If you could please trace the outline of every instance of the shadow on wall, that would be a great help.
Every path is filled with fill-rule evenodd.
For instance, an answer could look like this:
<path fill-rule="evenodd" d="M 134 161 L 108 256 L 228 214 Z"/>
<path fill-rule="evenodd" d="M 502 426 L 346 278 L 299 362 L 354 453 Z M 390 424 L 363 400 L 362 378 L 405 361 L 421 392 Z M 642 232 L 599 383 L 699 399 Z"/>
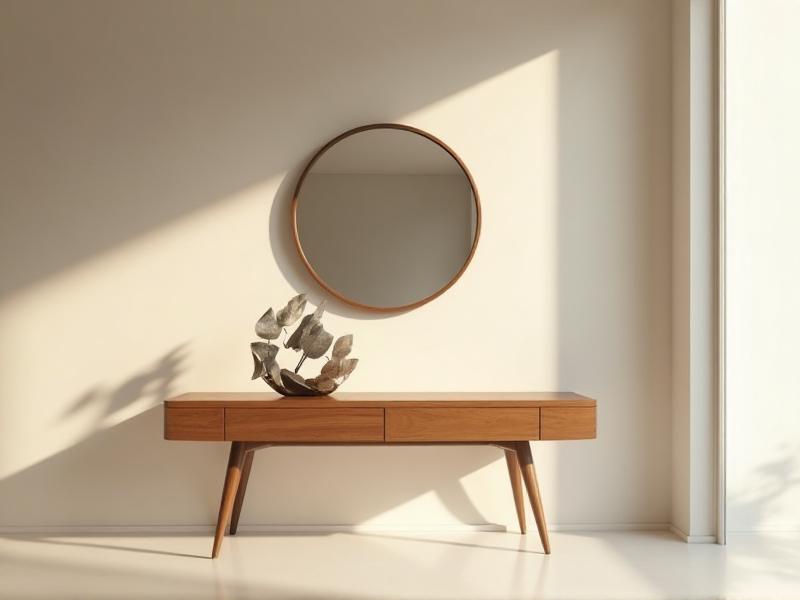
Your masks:
<path fill-rule="evenodd" d="M 490 4 L 471 4 L 467 11 L 455 0 L 433 3 L 412 0 L 392 5 L 390 19 L 385 4 L 359 0 L 336 2 L 191 2 L 110 4 L 85 0 L 69 4 L 4 3 L 0 29 L 0 70 L 15 82 L 5 91 L 0 159 L 6 165 L 2 209 L 10 218 L 0 219 L 0 298 L 267 179 L 289 173 L 275 204 L 284 208 L 299 169 L 320 145 L 343 130 L 367 122 L 392 121 L 551 50 L 551 41 L 529 35 L 529 23 L 554 20 L 551 2 L 512 3 L 499 10 Z M 268 228 L 275 260 L 295 289 L 315 289 L 291 246 L 287 217 L 282 208 Z M 559 19 L 579 10 L 580 2 L 555 13 Z M 490 39 L 492 51 L 477 41 Z"/>
<path fill-rule="evenodd" d="M 746 523 L 745 533 L 752 533 L 762 527 L 768 531 L 779 528 L 792 539 L 796 536 L 797 522 L 781 522 L 781 517 L 792 510 L 791 498 L 800 484 L 800 445 L 781 444 L 776 450 L 772 459 L 761 464 L 752 470 L 746 482 L 746 489 L 728 492 L 726 500 L 729 529 L 728 533 L 738 533 L 730 524 L 735 523 Z M 748 536 L 748 543 L 758 546 L 765 546 L 761 554 L 767 558 L 758 566 L 761 573 L 767 572 L 777 577 L 797 577 L 798 552 L 794 546 L 778 542 L 768 534 L 764 536 Z"/>
<path fill-rule="evenodd" d="M 728 522 L 743 522 L 749 524 L 748 530 L 758 530 L 761 526 L 770 528 L 780 521 L 781 515 L 787 506 L 787 501 L 791 499 L 793 492 L 800 484 L 800 445 L 781 444 L 774 454 L 772 460 L 767 461 L 754 468 L 747 479 L 747 488 L 729 492 L 727 498 Z M 795 528 L 797 523 L 778 524 Z"/>
<path fill-rule="evenodd" d="M 113 390 L 107 390 L 101 387 L 94 387 L 71 402 L 57 418 L 59 423 L 72 418 L 83 418 L 84 413 L 92 416 L 93 424 L 86 427 L 92 431 L 101 430 L 115 423 L 130 405 L 144 403 L 146 410 L 159 405 L 176 392 L 174 385 L 184 368 L 184 364 L 187 357 L 187 344 L 182 344 L 167 353 L 155 362 L 152 367 L 131 377 Z"/>
<path fill-rule="evenodd" d="M 604 501 L 622 515 L 634 514 L 631 501 L 665 512 L 668 459 L 657 454 L 669 446 L 663 423 L 669 423 L 664 331 L 649 332 L 653 323 L 669 323 L 664 262 L 664 210 L 668 210 L 667 169 L 654 148 L 668 145 L 668 135 L 637 135 L 662 111 L 668 131 L 669 97 L 653 78 L 670 70 L 647 58 L 651 33 L 668 29 L 669 3 L 540 1 L 506 3 L 412 0 L 382 4 L 371 0 L 310 1 L 123 3 L 80 0 L 69 3 L 3 3 L 0 21 L 0 71 L 13 81 L 2 97 L 0 159 L 4 166 L 0 228 L 0 300 L 265 181 L 283 178 L 271 207 L 264 206 L 264 253 L 252 261 L 273 261 L 295 290 L 317 289 L 297 258 L 289 230 L 288 203 L 298 172 L 319 146 L 338 133 L 359 124 L 400 119 L 557 49 L 559 54 L 556 128 L 557 210 L 557 281 L 546 281 L 558 299 L 558 384 L 600 398 L 600 437 L 589 457 L 583 444 L 558 449 L 558 473 L 586 472 L 588 477 L 556 491 L 560 505 L 575 506 L 606 479 Z M 223 444 L 164 443 L 159 404 L 169 389 L 162 375 L 137 374 L 113 392 L 93 387 L 76 399 L 62 416 L 66 420 L 96 413 L 96 433 L 61 453 L 0 481 L 0 518 L 14 505 L 14 525 L 148 525 L 158 519 L 161 497 L 180 498 L 185 524 L 211 523 L 216 513 L 225 455 Z M 360 449 L 325 450 L 297 449 L 302 462 L 281 459 L 282 448 L 259 454 L 253 476 L 282 482 L 279 495 L 251 489 L 243 518 L 260 505 L 266 515 L 282 501 L 281 513 L 311 524 L 332 516 L 319 513 L 319 495 L 333 496 L 336 522 L 358 523 L 425 492 L 436 489 L 444 505 L 464 522 L 484 521 L 456 479 L 502 457 L 492 449 L 375 449 L 381 460 L 360 461 Z M 502 100 L 450 129 L 492 145 L 510 125 Z M 525 178 L 532 141 L 525 139 L 509 157 L 503 147 L 482 166 L 464 155 L 481 189 L 481 175 L 498 167 Z M 485 198 L 485 228 L 505 253 L 516 256 L 520 242 L 495 233 L 516 217 L 490 208 L 506 190 L 497 184 L 495 198 Z M 366 484 L 363 492 L 336 487 L 334 467 L 341 465 Z M 442 467 L 394 478 L 436 455 Z M 608 64 L 623 65 L 624 80 L 602 80 Z M 331 311 L 361 320 L 375 316 L 332 304 Z M 607 152 L 597 140 L 619 140 L 623 147 Z M 162 366 L 179 374 L 182 361 L 167 359 Z M 649 491 L 627 489 L 632 478 Z M 91 501 L 92 519 L 78 505 Z M 637 10 L 651 29 L 638 27 Z M 146 410 L 137 404 L 151 393 Z M 573 521 L 578 508 L 561 516 Z"/>
<path fill-rule="evenodd" d="M 163 441 L 163 410 L 159 405 L 164 398 L 151 395 L 150 408 L 114 426 L 103 428 L 70 448 L 0 481 L 0 527 L 210 525 L 215 522 L 229 443 L 173 442 Z M 289 523 L 318 524 L 363 523 L 427 492 L 435 493 L 444 508 L 462 523 L 481 524 L 488 522 L 469 498 L 459 480 L 503 456 L 494 448 L 446 448 L 436 454 L 437 464 L 432 467 L 429 448 L 330 448 L 293 447 L 265 449 L 257 453 L 242 520 L 270 524 L 269 514 L 291 515 Z M 180 496 L 183 518 L 163 521 L 162 501 Z M 118 390 L 107 395 L 93 395 L 105 414 L 113 399 L 128 402 L 137 401 L 138 395 L 121 396 Z M 145 387 L 154 382 L 166 398 L 170 393 L 162 373 L 147 381 L 145 374 L 133 377 Z M 339 479 L 363 481 L 364 489 L 354 489 L 338 484 Z M 397 477 L 424 463 L 427 468 L 416 471 L 413 477 Z M 329 466 L 325 471 L 314 464 L 324 455 Z M 121 517 L 119 512 L 137 507 L 128 517 Z M 86 504 L 93 507 L 91 518 L 87 520 Z M 298 473 L 297 464 L 310 465 L 307 469 Z M 86 397 L 77 402 L 88 411 Z M 320 506 L 320 496 L 326 497 L 325 508 Z"/>
<path fill-rule="evenodd" d="M 73 400 L 54 423 L 53 428 L 77 418 L 90 433 L 86 438 L 64 451 L 0 480 L 0 526 L 48 525 L 40 520 L 50 515 L 50 525 L 74 524 L 73 512 L 82 513 L 84 504 L 98 505 L 98 524 L 110 522 L 102 517 L 104 510 L 113 511 L 121 497 L 144 503 L 153 502 L 147 496 L 145 482 L 165 466 L 161 461 L 158 441 L 162 436 L 160 404 L 175 392 L 174 384 L 185 368 L 187 351 L 185 343 L 173 349 L 154 362 L 150 367 L 134 375 L 112 390 L 97 385 Z"/>
<path fill-rule="evenodd" d="M 0 21 L 0 70 L 15 82 L 4 93 L 0 160 L 5 165 L 0 226 L 0 302 L 33 285 L 266 180 L 283 177 L 269 216 L 265 205 L 264 232 L 269 241 L 260 260 L 274 261 L 295 289 L 315 289 L 294 251 L 289 229 L 288 202 L 298 171 L 322 143 L 344 130 L 366 122 L 394 121 L 550 51 L 558 40 L 547 33 L 555 20 L 561 30 L 587 10 L 581 2 L 546 2 L 508 3 L 500 11 L 491 3 L 429 2 L 420 0 L 392 3 L 390 19 L 385 4 L 362 0 L 335 2 L 238 2 L 108 3 L 84 0 L 69 4 L 5 3 Z M 12 525 L 121 524 L 119 498 L 136 508 L 135 525 L 157 517 L 160 495 L 185 497 L 188 524 L 213 521 L 225 457 L 222 445 L 163 443 L 160 403 L 171 391 L 171 383 L 183 367 L 181 349 L 160 359 L 154 371 L 137 374 L 114 391 L 93 386 L 71 402 L 55 422 L 93 415 L 95 432 L 77 444 L 0 482 L 4 507 L 14 506 Z M 343 503 L 350 508 L 336 521 L 359 522 L 429 490 L 436 490 L 444 505 L 465 522 L 485 522 L 457 480 L 499 458 L 489 449 L 442 453 L 442 468 L 400 481 L 386 474 L 412 469 L 414 461 L 431 457 L 379 448 L 384 456 L 357 477 L 387 481 L 354 498 L 351 490 L 343 490 Z M 302 474 L 270 471 L 310 498 L 319 494 L 320 467 Z M 362 319 L 375 316 L 332 305 L 331 311 Z M 98 507 L 89 522 L 82 501 Z M 274 461 L 273 468 L 288 470 L 289 461 Z M 530 36 L 530 23 L 535 23 L 542 36 Z M 202 463 L 212 465 L 205 474 L 196 469 Z M 300 512 L 311 507 L 292 500 Z"/>
<path fill-rule="evenodd" d="M 179 525 L 210 525 L 215 521 L 228 448 L 228 443 L 168 442 L 163 439 L 163 401 L 175 393 L 174 383 L 186 367 L 186 345 L 181 345 L 162 356 L 150 368 L 135 374 L 114 389 L 95 387 L 76 398 L 58 420 L 90 419 L 94 433 L 64 451 L 0 480 L 0 527 L 118 526 Z M 410 478 L 396 476 L 431 458 L 423 449 L 369 448 L 371 460 L 365 460 L 364 448 L 300 448 L 261 450 L 257 455 L 244 512 L 294 514 L 296 523 L 315 524 L 361 523 L 428 492 L 434 492 L 445 509 L 463 523 L 486 524 L 486 519 L 468 497 L 458 479 L 498 459 L 498 452 L 492 448 L 444 449 L 437 454 L 441 463 Z M 168 497 L 182 497 L 184 521 L 164 523 L 160 503 Z M 323 451 L 335 468 L 322 472 L 312 467 L 298 474 L 296 464 L 313 465 Z M 344 470 L 348 480 L 363 480 L 364 492 L 336 485 Z M 259 489 L 275 490 L 268 482 L 280 482 L 281 494 L 261 495 Z M 134 519 L 120 518 L 122 507 L 136 507 Z M 321 512 L 318 500 L 322 494 L 335 509 Z M 86 505 L 94 507 L 90 521 L 86 520 Z M 134 416 L 125 414 L 133 408 Z"/>

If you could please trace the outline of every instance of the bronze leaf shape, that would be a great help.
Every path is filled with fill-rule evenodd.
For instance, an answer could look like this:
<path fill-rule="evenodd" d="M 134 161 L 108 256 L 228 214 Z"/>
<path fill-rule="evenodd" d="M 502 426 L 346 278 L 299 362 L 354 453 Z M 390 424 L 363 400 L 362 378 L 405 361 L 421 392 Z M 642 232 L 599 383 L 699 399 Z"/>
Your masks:
<path fill-rule="evenodd" d="M 334 358 L 325 363 L 322 368 L 320 377 L 335 379 L 341 376 L 342 362 L 341 360 Z"/>
<path fill-rule="evenodd" d="M 341 359 L 345 358 L 352 350 L 353 338 L 353 334 L 350 334 L 339 337 L 336 341 L 333 347 L 332 353 L 334 358 Z"/>
<path fill-rule="evenodd" d="M 349 359 L 344 359 L 342 365 L 341 372 L 340 376 L 345 378 L 349 377 L 351 373 L 355 370 L 356 366 L 358 365 L 359 359 L 355 358 Z"/>
<path fill-rule="evenodd" d="M 333 392 L 337 387 L 337 386 L 333 378 L 325 378 L 321 377 L 316 379 L 315 383 L 315 387 L 317 390 L 326 394 Z"/>

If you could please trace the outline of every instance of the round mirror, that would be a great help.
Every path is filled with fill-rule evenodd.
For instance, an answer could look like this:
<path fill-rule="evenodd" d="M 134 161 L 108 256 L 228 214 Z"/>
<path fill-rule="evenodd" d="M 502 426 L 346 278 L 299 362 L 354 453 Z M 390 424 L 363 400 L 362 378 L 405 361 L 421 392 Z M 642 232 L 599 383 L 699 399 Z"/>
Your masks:
<path fill-rule="evenodd" d="M 300 176 L 292 203 L 292 222 L 296 245 L 304 263 L 319 284 L 342 301 L 363 308 L 387 312 L 414 308 L 434 299 L 455 283 L 470 262 L 478 242 L 481 220 L 480 204 L 474 182 L 465 165 L 451 149 L 429 133 L 407 126 L 392 124 L 377 124 L 360 127 L 344 133 L 329 142 L 313 157 Z"/>

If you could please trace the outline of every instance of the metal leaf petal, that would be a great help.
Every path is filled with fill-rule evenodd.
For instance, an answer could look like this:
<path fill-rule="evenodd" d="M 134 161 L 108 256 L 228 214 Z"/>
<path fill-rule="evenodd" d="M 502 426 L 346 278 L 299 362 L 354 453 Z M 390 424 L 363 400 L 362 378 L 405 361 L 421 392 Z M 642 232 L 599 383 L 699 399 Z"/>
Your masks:
<path fill-rule="evenodd" d="M 286 342 L 286 347 L 296 350 L 300 350 L 301 348 L 300 343 L 303 336 L 316 322 L 314 314 L 310 314 L 303 317 L 299 326 L 292 334 Z"/>
<path fill-rule="evenodd" d="M 267 369 L 267 372 L 276 385 L 283 387 L 283 384 L 281 374 L 281 369 L 277 361 L 273 360 Z"/>
<path fill-rule="evenodd" d="M 279 384 L 268 374 L 262 378 L 272 389 L 285 396 L 290 395 L 289 391 L 284 387 L 282 383 Z M 281 375 L 278 373 L 279 377 Z"/>
<path fill-rule="evenodd" d="M 314 319 L 312 314 L 312 319 L 301 335 L 299 342 L 300 349 L 304 351 L 304 347 L 308 345 L 319 332 L 322 328 L 322 324 L 318 320 Z"/>
<path fill-rule="evenodd" d="M 278 325 L 281 327 L 287 327 L 292 325 L 302 316 L 306 306 L 307 301 L 306 294 L 299 294 L 291 299 L 283 309 L 279 310 L 276 317 Z"/>
<path fill-rule="evenodd" d="M 332 378 L 321 377 L 314 379 L 314 388 L 319 391 L 327 394 L 333 392 L 337 387 L 335 382 Z"/>
<path fill-rule="evenodd" d="M 254 380 L 263 377 L 266 373 L 266 369 L 263 364 L 257 356 L 253 354 L 254 367 L 253 373 L 250 380 Z"/>
<path fill-rule="evenodd" d="M 341 360 L 334 358 L 325 363 L 322 368 L 320 378 L 329 378 L 333 379 L 337 378 L 341 376 L 342 362 Z"/>
<path fill-rule="evenodd" d="M 281 332 L 281 328 L 276 319 L 273 309 L 271 307 L 258 321 L 255 326 L 255 332 L 259 337 L 270 340 L 278 338 Z"/>
<path fill-rule="evenodd" d="M 316 323 L 310 329 L 306 335 L 304 335 L 300 342 L 301 350 L 310 358 L 315 359 L 323 356 L 330 347 L 333 341 L 333 335 L 326 331 L 321 323 Z"/>
<path fill-rule="evenodd" d="M 318 322 L 321 318 L 324 312 L 327 301 L 324 298 L 319 304 L 317 308 L 313 314 L 315 317 Z"/>
<path fill-rule="evenodd" d="M 334 345 L 332 352 L 334 358 L 341 359 L 345 357 L 351 352 L 353 341 L 353 334 L 347 334 L 349 335 L 342 336 L 337 339 Z"/>
<path fill-rule="evenodd" d="M 251 345 L 251 351 L 254 361 L 254 371 L 251 379 L 257 379 L 267 373 L 270 366 L 275 362 L 275 358 L 279 350 L 278 346 L 263 342 L 253 342 Z"/>
<path fill-rule="evenodd" d="M 287 369 L 282 369 L 280 373 L 284 387 L 292 394 L 297 395 L 317 395 L 316 390 L 307 384 L 305 380 L 299 375 Z"/>
<path fill-rule="evenodd" d="M 307 339 L 310 334 L 313 327 L 319 323 L 324 312 L 325 300 L 322 300 L 314 313 L 304 316 L 299 325 L 286 342 L 285 346 L 297 350 L 302 350 L 303 344 L 308 343 Z"/>
<path fill-rule="evenodd" d="M 356 357 L 351 359 L 345 359 L 342 361 L 341 376 L 347 378 L 353 372 L 357 365 L 359 361 Z"/>

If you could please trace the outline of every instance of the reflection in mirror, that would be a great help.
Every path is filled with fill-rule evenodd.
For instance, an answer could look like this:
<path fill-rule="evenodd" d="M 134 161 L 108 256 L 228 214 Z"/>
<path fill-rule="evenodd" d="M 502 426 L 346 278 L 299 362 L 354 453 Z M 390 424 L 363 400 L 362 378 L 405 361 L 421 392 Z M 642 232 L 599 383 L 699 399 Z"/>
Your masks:
<path fill-rule="evenodd" d="M 420 304 L 448 288 L 460 274 L 471 256 L 477 239 L 479 224 L 478 203 L 470 180 L 461 164 L 440 144 L 415 130 L 392 128 L 372 128 L 344 137 L 323 151 L 302 178 L 296 193 L 294 215 L 301 252 L 316 278 L 330 291 L 347 302 L 381 310 L 404 308 Z"/>

